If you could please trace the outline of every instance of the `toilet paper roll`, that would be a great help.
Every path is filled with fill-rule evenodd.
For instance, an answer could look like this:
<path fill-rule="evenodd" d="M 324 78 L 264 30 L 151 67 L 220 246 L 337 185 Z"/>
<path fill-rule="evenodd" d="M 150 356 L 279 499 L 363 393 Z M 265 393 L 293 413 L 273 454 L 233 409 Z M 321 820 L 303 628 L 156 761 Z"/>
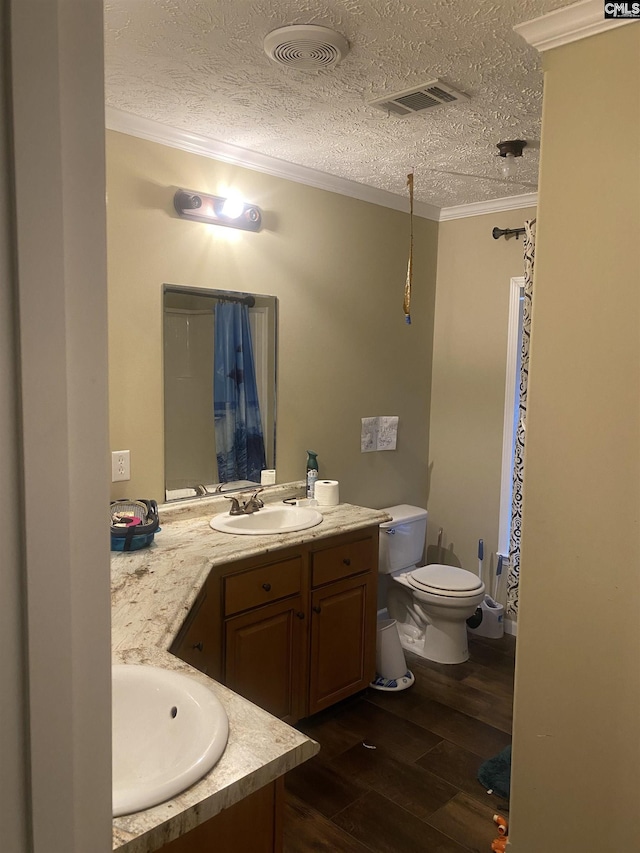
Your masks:
<path fill-rule="evenodd" d="M 314 496 L 317 501 L 319 506 L 335 506 L 339 504 L 339 483 L 335 480 L 317 480 L 315 484 L 315 489 Z"/>

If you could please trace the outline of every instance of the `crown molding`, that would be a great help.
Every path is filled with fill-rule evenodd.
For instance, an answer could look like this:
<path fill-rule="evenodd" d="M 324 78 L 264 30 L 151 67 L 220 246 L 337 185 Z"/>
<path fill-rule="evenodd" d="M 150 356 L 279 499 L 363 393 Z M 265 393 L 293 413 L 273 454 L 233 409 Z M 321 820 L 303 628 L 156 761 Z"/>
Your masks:
<path fill-rule="evenodd" d="M 592 36 L 634 21 L 627 19 L 604 19 L 604 7 L 603 0 L 580 0 L 582 1 L 550 12 L 538 18 L 514 26 L 514 31 L 524 38 L 528 43 L 541 52 Z"/>
<path fill-rule="evenodd" d="M 464 205 L 441 208 L 439 222 L 488 214 L 492 214 L 529 207 L 536 207 L 538 199 L 537 193 L 530 193 Z"/>
<path fill-rule="evenodd" d="M 309 168 L 297 165 L 253 151 L 172 127 L 119 110 L 107 107 L 105 113 L 105 122 L 107 129 L 119 132 L 256 171 L 403 212 L 408 212 L 408 199 L 390 192 L 371 187 Z M 414 214 L 423 218 L 439 221 L 440 207 L 417 201 L 414 205 Z"/>
<path fill-rule="evenodd" d="M 408 212 L 408 200 L 401 196 L 312 169 L 294 164 L 253 151 L 215 140 L 116 109 L 107 107 L 105 113 L 105 122 L 107 129 L 122 133 L 267 174 L 399 211 Z M 534 193 L 452 207 L 442 208 L 419 201 L 414 203 L 414 215 L 434 221 L 443 221 L 505 211 L 537 205 L 537 194 Z"/>

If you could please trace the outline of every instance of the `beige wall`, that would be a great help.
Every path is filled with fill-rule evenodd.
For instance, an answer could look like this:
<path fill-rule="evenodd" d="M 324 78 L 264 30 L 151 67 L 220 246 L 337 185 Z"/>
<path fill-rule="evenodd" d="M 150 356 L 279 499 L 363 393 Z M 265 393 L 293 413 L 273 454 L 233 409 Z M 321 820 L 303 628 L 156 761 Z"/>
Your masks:
<path fill-rule="evenodd" d="M 491 232 L 494 226 L 505 228 L 522 227 L 524 220 L 536 216 L 534 207 L 505 213 L 479 216 L 442 222 L 439 235 L 429 454 L 429 491 L 428 560 L 451 562 L 477 572 L 478 539 L 484 539 L 484 569 L 495 571 L 498 537 L 510 278 L 523 275 L 523 238 L 494 239 Z M 439 556 L 436 546 L 439 528 L 443 528 L 443 544 L 449 552 Z"/>
<path fill-rule="evenodd" d="M 554 50 L 545 56 L 545 85 L 528 420 L 514 734 L 511 839 L 514 853 L 535 853 L 552 848 L 569 853 L 640 850 L 638 796 L 640 789 L 640 371 L 640 275 L 638 245 L 640 230 L 640 26 L 633 24 Z"/>
<path fill-rule="evenodd" d="M 22 509 L 18 498 L 21 488 L 18 365 L 17 295 L 16 274 L 13 262 L 14 246 L 13 196 L 10 176 L 13 172 L 13 156 L 7 143 L 12 119 L 9 94 L 9 43 L 4 36 L 0 41 L 0 474 L 4 487 L 0 496 L 0 534 L 3 545 L 1 594 L 0 599 L 0 671 L 3 675 L 0 697 L 0 788 L 3 792 L 0 822 L 2 829 L 3 846 L 16 853 L 24 853 L 29 847 L 29 799 L 27 725 L 28 697 L 26 693 L 27 652 L 24 640 L 26 633 L 24 614 L 24 557 L 22 551 Z M 3 23 L 7 17 L 2 3 Z"/>
<path fill-rule="evenodd" d="M 163 498 L 161 287 L 164 282 L 202 287 L 239 289 L 276 295 L 280 299 L 277 465 L 279 483 L 304 477 L 307 448 L 318 452 L 321 476 L 340 479 L 342 500 L 377 507 L 400 502 L 424 503 L 426 499 L 432 335 L 437 253 L 437 223 L 420 218 L 415 221 L 415 272 L 411 327 L 404 324 L 402 301 L 408 249 L 408 218 L 406 214 L 113 132 L 107 145 L 110 378 L 110 441 L 112 450 L 131 449 L 132 481 L 113 485 L 112 496 Z M 217 194 L 224 182 L 235 187 L 265 211 L 265 227 L 258 235 L 179 219 L 173 210 L 173 194 L 177 186 Z M 360 454 L 360 419 L 378 415 L 399 415 L 398 451 Z"/>

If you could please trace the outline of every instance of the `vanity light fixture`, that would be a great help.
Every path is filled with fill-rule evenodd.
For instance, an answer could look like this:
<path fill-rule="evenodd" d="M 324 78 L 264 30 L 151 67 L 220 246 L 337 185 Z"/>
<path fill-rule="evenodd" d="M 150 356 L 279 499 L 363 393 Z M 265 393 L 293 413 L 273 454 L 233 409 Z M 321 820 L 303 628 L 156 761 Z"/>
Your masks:
<path fill-rule="evenodd" d="M 513 175 L 515 170 L 516 162 L 515 158 L 522 157 L 523 151 L 527 144 L 525 140 L 511 140 L 498 143 L 497 146 L 499 150 L 499 156 L 504 158 L 501 168 L 502 174 L 506 177 Z"/>
<path fill-rule="evenodd" d="M 261 229 L 262 219 L 260 208 L 255 205 L 244 202 L 236 198 L 226 198 L 178 188 L 174 196 L 174 207 L 180 216 L 191 220 L 227 226 L 249 231 L 257 232 Z"/>

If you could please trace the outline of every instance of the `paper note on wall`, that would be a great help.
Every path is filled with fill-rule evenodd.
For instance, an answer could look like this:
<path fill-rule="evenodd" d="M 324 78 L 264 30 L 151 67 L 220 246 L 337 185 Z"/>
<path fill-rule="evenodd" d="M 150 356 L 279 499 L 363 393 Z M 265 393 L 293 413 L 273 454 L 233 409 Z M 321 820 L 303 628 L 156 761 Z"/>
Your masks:
<path fill-rule="evenodd" d="M 399 418 L 396 416 L 380 416 L 382 417 L 362 418 L 361 435 L 361 452 L 366 452 L 390 450 L 395 450 L 397 441 L 397 433 Z"/>
<path fill-rule="evenodd" d="M 395 416 L 384 416 L 379 418 L 377 450 L 396 450 L 398 424 L 399 418 Z"/>
<path fill-rule="evenodd" d="M 361 452 L 370 452 L 377 449 L 377 418 L 362 418 L 361 435 Z"/>

